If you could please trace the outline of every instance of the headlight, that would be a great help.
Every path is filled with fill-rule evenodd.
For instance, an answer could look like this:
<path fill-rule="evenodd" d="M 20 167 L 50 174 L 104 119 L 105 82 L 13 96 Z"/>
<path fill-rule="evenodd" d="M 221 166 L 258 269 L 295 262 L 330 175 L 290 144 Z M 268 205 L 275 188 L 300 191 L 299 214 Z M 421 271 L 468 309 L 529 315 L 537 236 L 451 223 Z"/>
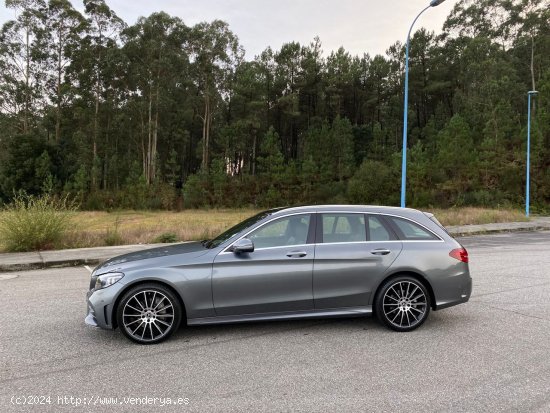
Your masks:
<path fill-rule="evenodd" d="M 124 273 L 107 273 L 97 277 L 94 289 L 96 290 L 100 289 L 105 288 L 117 282 L 124 277 Z"/>

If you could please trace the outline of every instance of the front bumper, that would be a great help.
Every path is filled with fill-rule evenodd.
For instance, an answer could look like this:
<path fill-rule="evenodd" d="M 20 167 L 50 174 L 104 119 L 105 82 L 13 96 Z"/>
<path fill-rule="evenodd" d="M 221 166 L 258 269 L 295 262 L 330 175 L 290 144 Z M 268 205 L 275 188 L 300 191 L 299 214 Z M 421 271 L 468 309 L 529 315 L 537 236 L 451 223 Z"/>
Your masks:
<path fill-rule="evenodd" d="M 106 288 L 98 290 L 89 290 L 86 297 L 87 301 L 87 314 L 84 320 L 85 324 L 91 327 L 106 329 L 110 330 L 114 329 L 114 316 L 113 312 L 115 303 L 117 298 L 124 287 L 122 283 L 118 282 Z"/>

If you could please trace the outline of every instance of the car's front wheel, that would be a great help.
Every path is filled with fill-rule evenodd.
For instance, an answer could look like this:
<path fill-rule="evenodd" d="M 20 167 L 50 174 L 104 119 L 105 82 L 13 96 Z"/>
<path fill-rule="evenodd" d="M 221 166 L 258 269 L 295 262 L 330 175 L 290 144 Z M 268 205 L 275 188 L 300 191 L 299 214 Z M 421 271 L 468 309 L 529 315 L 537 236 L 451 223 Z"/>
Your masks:
<path fill-rule="evenodd" d="M 402 332 L 411 331 L 419 327 L 427 318 L 430 311 L 430 297 L 424 285 L 415 278 L 408 276 L 400 276 L 389 280 L 381 287 L 375 301 L 375 313 L 380 322 L 391 329 Z"/>
<path fill-rule="evenodd" d="M 178 299 L 170 290 L 161 285 L 152 283 L 139 285 L 129 290 L 122 298 L 117 309 L 117 318 L 118 326 L 126 337 L 135 342 L 142 344 L 156 344 L 166 339 L 177 330 L 181 321 L 182 310 Z"/>

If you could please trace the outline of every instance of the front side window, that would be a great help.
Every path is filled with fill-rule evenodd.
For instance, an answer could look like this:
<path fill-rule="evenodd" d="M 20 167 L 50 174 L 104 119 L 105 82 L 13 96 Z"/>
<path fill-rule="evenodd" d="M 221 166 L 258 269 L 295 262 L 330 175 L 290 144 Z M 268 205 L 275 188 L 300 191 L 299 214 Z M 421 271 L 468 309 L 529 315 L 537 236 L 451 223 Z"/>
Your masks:
<path fill-rule="evenodd" d="M 305 214 L 303 215 L 297 215 L 281 218 L 273 221 L 265 225 L 250 233 L 247 237 L 254 243 L 255 249 L 297 245 L 302 245 L 307 243 L 307 241 L 311 219 L 311 215 Z"/>
<path fill-rule="evenodd" d="M 205 241 L 203 245 L 208 249 L 215 248 L 231 238 L 239 234 L 240 232 L 245 230 L 245 229 L 254 225 L 271 214 L 277 211 L 277 209 L 271 209 L 273 210 L 264 211 L 241 222 L 227 230 L 213 239 L 208 241 Z"/>
<path fill-rule="evenodd" d="M 439 240 L 434 234 L 427 230 L 423 228 L 419 225 L 411 221 L 405 219 L 394 217 L 389 217 L 393 224 L 398 234 L 400 239 L 405 240 Z"/>
<path fill-rule="evenodd" d="M 336 243 L 357 242 L 366 241 L 365 219 L 363 214 L 350 214 L 331 213 L 327 214 L 322 214 L 322 243 Z"/>

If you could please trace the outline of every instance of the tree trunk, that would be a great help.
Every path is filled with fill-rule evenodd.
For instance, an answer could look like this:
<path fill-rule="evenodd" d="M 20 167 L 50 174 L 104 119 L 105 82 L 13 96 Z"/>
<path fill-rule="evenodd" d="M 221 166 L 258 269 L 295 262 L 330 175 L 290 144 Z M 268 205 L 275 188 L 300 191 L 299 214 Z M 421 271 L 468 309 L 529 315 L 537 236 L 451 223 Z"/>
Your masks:
<path fill-rule="evenodd" d="M 104 172 L 103 177 L 103 189 L 107 189 L 108 187 L 108 174 L 110 173 L 110 169 L 108 169 L 112 166 L 110 160 L 112 159 L 106 154 L 109 152 L 105 152 L 104 155 L 104 163 L 105 167 L 103 169 Z M 106 125 L 104 134 L 105 138 L 105 145 L 106 151 L 109 151 L 109 135 L 110 121 L 110 117 L 108 113 L 107 115 L 107 123 Z"/>
<path fill-rule="evenodd" d="M 153 101 L 152 92 L 152 88 L 150 85 L 149 92 L 148 118 L 148 140 L 147 149 L 146 172 L 146 178 L 147 184 L 151 184 L 151 159 L 152 137 L 152 99 Z"/>
<path fill-rule="evenodd" d="M 151 183 L 155 182 L 156 176 L 157 151 L 158 133 L 158 129 L 159 107 L 159 86 L 157 86 L 155 108 L 155 113 L 153 131 L 153 135 L 151 155 Z"/>
<path fill-rule="evenodd" d="M 30 36 L 29 29 L 27 26 L 26 31 L 26 60 L 25 83 L 25 106 L 23 124 L 23 131 L 25 134 L 28 133 L 29 127 L 29 113 L 30 107 L 29 109 L 30 103 L 29 91 L 30 65 Z"/>
<path fill-rule="evenodd" d="M 253 140 L 252 157 L 252 175 L 255 176 L 256 174 L 256 162 L 257 142 L 257 132 L 254 128 L 253 136 Z"/>
<path fill-rule="evenodd" d="M 140 109 L 139 114 L 140 112 L 141 128 L 141 144 L 142 162 L 142 166 L 143 176 L 147 176 L 147 155 L 145 145 L 145 128 L 143 116 L 143 113 Z"/>
<path fill-rule="evenodd" d="M 98 126 L 99 107 L 100 93 L 100 81 L 99 68 L 98 66 L 97 71 L 95 90 L 95 106 L 93 126 L 93 164 L 95 165 L 97 162 L 97 148 Z M 92 176 L 92 188 L 96 189 L 97 182 L 97 178 L 94 173 Z M 98 58 L 98 65 L 99 67 L 99 62 L 101 58 L 101 55 L 99 51 Z"/>
<path fill-rule="evenodd" d="M 61 35 L 60 34 L 59 49 L 58 51 L 57 84 L 56 121 L 55 132 L 55 138 L 56 142 L 59 142 L 60 136 L 61 104 L 61 89 L 62 67 L 62 45 L 63 43 L 61 39 Z"/>
<path fill-rule="evenodd" d="M 211 112 L 210 103 L 210 99 L 209 94 L 207 91 L 205 94 L 205 107 L 203 121 L 203 153 L 202 166 L 203 170 L 207 171 L 209 164 L 209 158 L 210 136 Z"/>
<path fill-rule="evenodd" d="M 532 35 L 531 38 L 531 57 L 530 68 L 532 84 L 532 91 L 536 90 L 535 76 L 534 69 L 534 60 L 535 42 L 534 35 Z M 533 101 L 533 116 L 536 110 L 536 102 L 534 98 Z"/>

